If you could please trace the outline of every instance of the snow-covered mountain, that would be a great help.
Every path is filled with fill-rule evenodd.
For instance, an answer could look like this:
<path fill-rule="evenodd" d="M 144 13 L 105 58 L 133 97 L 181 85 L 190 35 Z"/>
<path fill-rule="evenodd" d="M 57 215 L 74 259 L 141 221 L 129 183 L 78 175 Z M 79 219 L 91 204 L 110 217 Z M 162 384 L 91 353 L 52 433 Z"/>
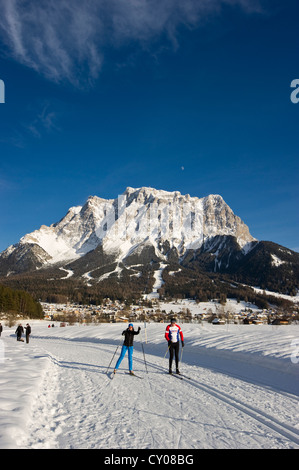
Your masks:
<path fill-rule="evenodd" d="M 136 189 L 128 187 L 123 194 L 114 199 L 108 200 L 93 196 L 89 197 L 83 206 L 72 207 L 60 221 L 49 226 L 42 225 L 39 229 L 22 237 L 19 242 L 0 253 L 0 276 L 11 283 L 16 275 L 24 275 L 45 280 L 79 280 L 90 286 L 109 280 L 123 281 L 139 292 L 148 290 L 159 277 L 162 281 L 162 273 L 172 272 L 175 279 L 168 276 L 169 282 L 178 284 L 193 281 L 203 273 L 226 273 L 237 281 L 286 293 L 294 292 L 298 289 L 299 265 L 299 254 L 271 242 L 260 242 L 251 235 L 247 226 L 232 210 L 218 194 L 201 198 L 145 187 Z"/>
<path fill-rule="evenodd" d="M 47 226 L 43 225 L 37 230 L 22 237 L 19 243 L 9 247 L 0 254 L 1 273 L 7 275 L 58 263 L 64 264 L 82 258 L 88 253 L 100 246 L 105 254 L 111 256 L 119 262 L 123 262 L 134 254 L 139 254 L 150 247 L 154 252 L 157 258 L 167 262 L 170 250 L 174 250 L 181 259 L 188 250 L 200 249 L 204 244 L 212 244 L 216 237 L 230 236 L 235 238 L 240 248 L 245 251 L 249 249 L 254 239 L 250 234 L 247 226 L 232 211 L 220 195 L 212 195 L 202 198 L 184 196 L 177 192 L 169 192 L 148 188 L 135 189 L 128 187 L 124 193 L 115 199 L 107 200 L 95 196 L 89 197 L 84 205 L 70 208 L 66 215 L 57 223 Z"/>

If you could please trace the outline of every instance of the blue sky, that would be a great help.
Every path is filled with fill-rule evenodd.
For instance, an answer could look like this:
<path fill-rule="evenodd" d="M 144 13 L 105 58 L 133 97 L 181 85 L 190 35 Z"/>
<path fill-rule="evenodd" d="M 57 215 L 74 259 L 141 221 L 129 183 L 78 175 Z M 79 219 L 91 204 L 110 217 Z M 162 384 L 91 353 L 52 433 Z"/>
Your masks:
<path fill-rule="evenodd" d="M 25 3 L 18 0 L 0 0 L 0 78 L 5 82 L 5 103 L 0 103 L 0 195 L 1 201 L 0 252 L 34 229 L 59 221 L 71 206 L 83 204 L 89 195 L 114 199 L 128 187 L 148 186 L 200 197 L 219 193 L 231 208 L 249 227 L 251 234 L 259 240 L 270 240 L 299 252 L 298 228 L 298 139 L 299 105 L 291 102 L 291 81 L 299 77 L 298 56 L 299 47 L 298 28 L 299 7 L 297 0 L 278 1 L 274 0 L 212 0 L 208 3 L 197 0 L 126 0 L 94 1 L 26 2 L 26 15 L 22 9 Z"/>

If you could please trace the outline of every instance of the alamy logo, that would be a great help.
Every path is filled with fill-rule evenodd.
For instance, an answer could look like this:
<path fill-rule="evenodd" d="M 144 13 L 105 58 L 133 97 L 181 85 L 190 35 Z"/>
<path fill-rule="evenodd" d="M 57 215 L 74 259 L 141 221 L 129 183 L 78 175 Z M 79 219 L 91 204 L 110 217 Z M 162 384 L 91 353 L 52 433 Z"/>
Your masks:
<path fill-rule="evenodd" d="M 292 103 L 297 104 L 299 101 L 299 79 L 293 79 L 291 83 L 291 88 L 295 88 L 295 90 L 291 93 L 290 98 L 292 102 Z"/>
<path fill-rule="evenodd" d="M 191 234 L 196 228 L 196 235 L 198 239 L 203 237 L 203 233 L 199 231 L 203 225 L 202 218 L 203 220 L 202 208 L 196 207 L 195 203 L 188 201 L 179 206 L 173 202 L 157 202 L 149 203 L 146 208 L 136 209 L 136 214 L 132 220 L 126 211 L 127 203 L 125 195 L 119 195 L 117 199 L 117 203 L 111 204 L 107 203 L 104 208 L 104 217 L 95 232 L 99 239 L 104 239 L 109 231 L 111 237 L 116 236 L 125 242 L 132 234 L 143 237 L 182 238 L 182 233 L 187 234 Z"/>
<path fill-rule="evenodd" d="M 0 103 L 5 103 L 5 86 L 4 81 L 0 79 Z"/>
<path fill-rule="evenodd" d="M 299 362 L 299 339 L 295 339 L 291 341 L 291 346 L 293 349 L 291 356 L 291 362 L 294 364 L 298 364 Z"/>
<path fill-rule="evenodd" d="M 3 364 L 5 359 L 5 348 L 4 341 L 0 339 L 0 364 Z"/>

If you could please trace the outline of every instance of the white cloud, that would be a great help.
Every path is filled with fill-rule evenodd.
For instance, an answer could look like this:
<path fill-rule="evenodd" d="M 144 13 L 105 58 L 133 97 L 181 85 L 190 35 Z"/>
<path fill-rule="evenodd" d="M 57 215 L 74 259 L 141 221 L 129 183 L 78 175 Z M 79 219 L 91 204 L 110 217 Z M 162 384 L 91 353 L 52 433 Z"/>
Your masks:
<path fill-rule="evenodd" d="M 57 116 L 55 112 L 50 110 L 50 103 L 46 102 L 42 104 L 42 110 L 37 113 L 36 117 L 28 124 L 24 124 L 24 126 L 34 137 L 41 138 L 44 133 L 45 132 L 49 133 L 55 131 L 60 131 L 56 124 Z"/>
<path fill-rule="evenodd" d="M 61 0 L 57 1 L 41 0 L 0 0 L 0 37 L 6 45 L 8 55 L 23 64 L 35 70 L 54 82 L 66 81 L 78 86 L 92 84 L 100 74 L 106 47 L 120 47 L 124 44 L 135 42 L 147 45 L 165 35 L 175 44 L 177 40 L 177 30 L 180 25 L 195 26 L 209 15 L 219 12 L 224 4 L 241 7 L 245 11 L 257 11 L 259 7 L 259 0 L 87 0 Z"/>
<path fill-rule="evenodd" d="M 96 78 L 101 67 L 102 58 L 99 46 L 100 42 L 101 22 L 97 17 L 97 13 L 93 7 L 93 2 L 80 2 L 76 0 L 72 2 L 64 0 L 57 2 L 45 0 L 34 1 L 2 0 L 2 14 L 0 18 L 0 33 L 3 41 L 8 47 L 8 53 L 21 63 L 36 70 L 51 80 L 57 82 L 67 80 L 77 87 L 81 81 L 81 70 L 87 71 L 87 80 L 91 81 Z"/>

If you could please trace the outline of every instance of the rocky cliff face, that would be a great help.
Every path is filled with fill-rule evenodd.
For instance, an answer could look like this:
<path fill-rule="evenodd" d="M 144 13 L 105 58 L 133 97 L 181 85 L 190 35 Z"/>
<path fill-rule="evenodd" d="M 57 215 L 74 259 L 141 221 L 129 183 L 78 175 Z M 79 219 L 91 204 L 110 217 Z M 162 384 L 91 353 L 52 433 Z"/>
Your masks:
<path fill-rule="evenodd" d="M 111 261 L 126 263 L 133 259 L 137 262 L 141 255 L 147 253 L 145 262 L 149 262 L 149 252 L 156 260 L 167 261 L 169 256 L 176 254 L 178 259 L 184 257 L 189 250 L 198 250 L 202 248 L 211 251 L 216 237 L 224 243 L 227 236 L 234 238 L 240 250 L 246 250 L 254 240 L 245 224 L 233 212 L 220 196 L 212 195 L 202 198 L 192 197 L 175 192 L 158 191 L 152 188 L 127 188 L 123 194 L 115 199 L 107 200 L 94 196 L 89 198 L 83 206 L 72 207 L 60 221 L 48 227 L 43 225 L 40 229 L 24 236 L 16 246 L 11 246 L 0 255 L 0 274 L 6 275 L 49 266 L 59 263 L 63 265 L 80 260 L 80 276 L 90 272 L 89 266 L 84 267 L 84 257 L 89 253 L 88 259 L 90 260 L 92 252 L 100 247 L 101 256 L 96 255 L 100 267 L 105 257 Z"/>
<path fill-rule="evenodd" d="M 164 292 L 170 295 L 188 295 L 189 291 L 202 295 L 208 291 L 217 293 L 224 288 L 224 282 L 229 289 L 232 281 L 252 285 L 279 292 L 296 294 L 298 289 L 299 255 L 271 242 L 261 242 L 252 237 L 247 226 L 232 210 L 219 195 L 211 195 L 202 198 L 192 197 L 175 192 L 160 191 L 152 188 L 129 188 L 116 199 L 106 200 L 95 196 L 89 197 L 83 206 L 72 207 L 60 221 L 50 226 L 42 226 L 37 230 L 24 236 L 16 245 L 8 247 L 0 256 L 0 276 L 5 283 L 15 287 L 22 285 L 34 292 L 39 288 L 39 295 L 47 295 L 51 285 L 53 293 L 59 291 L 76 293 L 79 286 L 83 293 L 88 289 L 113 297 L 121 290 L 121 295 L 139 295 L 152 289 L 158 290 L 155 279 L 160 279 Z"/>
<path fill-rule="evenodd" d="M 244 224 L 240 218 L 234 214 L 230 207 L 226 204 L 221 196 L 211 195 L 203 199 L 203 218 L 204 236 L 209 238 L 220 235 L 227 235 L 235 237 L 240 247 L 244 248 L 247 244 L 252 242 L 254 239 L 249 232 L 248 226 Z"/>

